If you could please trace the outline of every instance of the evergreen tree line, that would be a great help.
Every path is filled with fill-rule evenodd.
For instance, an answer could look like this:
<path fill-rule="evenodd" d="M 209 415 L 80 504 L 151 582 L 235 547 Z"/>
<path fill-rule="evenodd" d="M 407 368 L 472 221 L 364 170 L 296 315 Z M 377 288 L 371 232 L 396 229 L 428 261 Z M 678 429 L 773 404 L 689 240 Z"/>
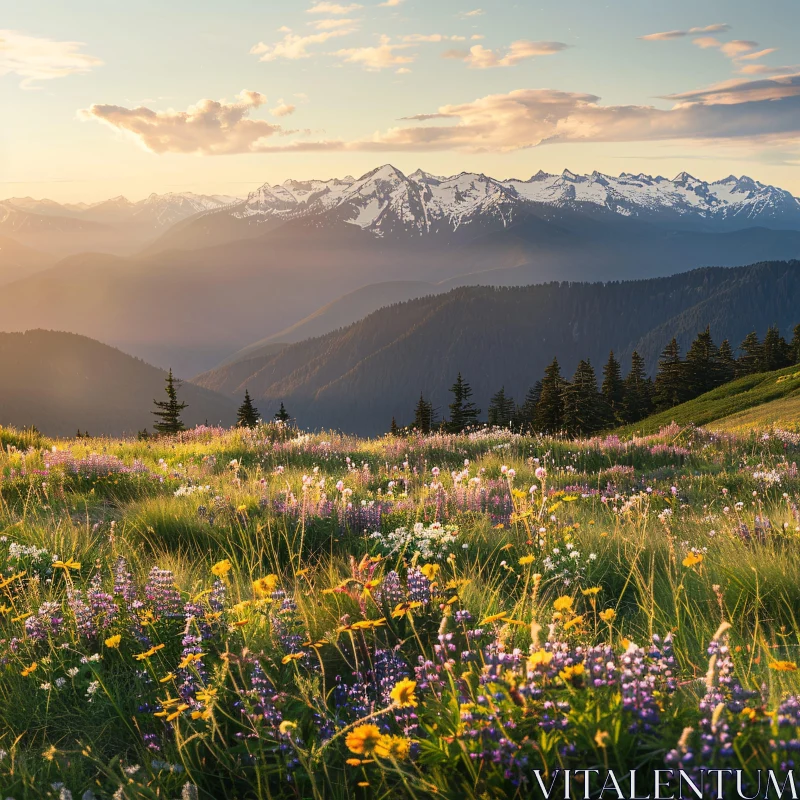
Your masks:
<path fill-rule="evenodd" d="M 166 401 L 153 400 L 156 410 L 151 412 L 158 420 L 152 425 L 156 434 L 167 435 L 179 433 L 187 429 L 181 418 L 181 412 L 188 407 L 187 403 L 178 401 L 178 389 L 182 381 L 176 379 L 170 369 L 165 380 L 165 390 L 167 397 Z M 261 420 L 261 416 L 246 388 L 244 398 L 237 411 L 237 427 L 256 427 Z M 284 423 L 289 423 L 290 416 L 282 401 L 279 409 L 274 415 L 275 420 Z M 149 439 L 150 435 L 146 428 L 138 433 L 138 439 Z M 82 433 L 78 429 L 77 438 L 89 437 L 88 432 Z"/>
<path fill-rule="evenodd" d="M 588 359 L 581 360 L 571 380 L 564 379 L 556 357 L 519 405 L 502 388 L 491 397 L 487 412 L 489 425 L 543 433 L 565 433 L 571 436 L 590 434 L 618 425 L 638 422 L 654 412 L 665 410 L 694 398 L 738 377 L 779 369 L 800 363 L 800 323 L 794 328 L 792 341 L 787 342 L 776 327 L 770 327 L 762 342 L 755 332 L 748 334 L 739 346 L 737 358 L 729 341 L 725 339 L 718 347 L 713 341 L 709 327 L 698 334 L 683 359 L 677 341 L 674 337 L 661 354 L 655 380 L 648 376 L 643 358 L 634 350 L 627 376 L 623 378 L 621 365 L 612 350 L 602 372 L 602 381 L 599 388 L 595 370 Z M 421 393 L 410 428 L 426 433 L 437 429 L 457 433 L 478 425 L 481 411 L 471 400 L 472 390 L 460 373 L 451 389 L 453 401 L 449 406 L 449 418 L 440 420 L 438 410 Z M 392 418 L 391 432 L 398 435 L 403 432 Z"/>

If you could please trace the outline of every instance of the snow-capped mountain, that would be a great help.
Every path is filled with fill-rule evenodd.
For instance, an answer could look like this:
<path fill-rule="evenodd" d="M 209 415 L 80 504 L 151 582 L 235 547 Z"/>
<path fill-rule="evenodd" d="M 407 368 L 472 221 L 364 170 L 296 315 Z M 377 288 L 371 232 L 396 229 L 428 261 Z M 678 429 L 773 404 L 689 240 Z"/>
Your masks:
<path fill-rule="evenodd" d="M 595 172 L 580 176 L 565 169 L 559 176 L 540 171 L 527 180 L 514 179 L 498 180 L 482 174 L 466 173 L 448 177 L 431 175 L 419 169 L 407 176 L 391 165 L 384 165 L 358 178 L 305 181 L 288 180 L 279 185 L 266 184 L 250 194 L 243 204 L 226 209 L 231 215 L 251 221 L 306 218 L 346 222 L 379 236 L 455 231 L 464 226 L 491 223 L 504 228 L 536 205 L 587 211 L 602 210 L 622 216 L 724 229 L 756 226 L 800 229 L 800 201 L 788 192 L 743 176 L 708 183 L 683 172 L 673 179 L 624 173 L 616 177 Z"/>
<path fill-rule="evenodd" d="M 201 212 L 219 209 L 243 202 L 241 198 L 224 195 L 201 195 L 189 192 L 181 193 L 152 194 L 144 200 L 133 202 L 122 196 L 90 204 L 61 204 L 51 200 L 36 200 L 29 197 L 8 199 L 0 202 L 0 206 L 7 209 L 6 214 L 33 214 L 43 217 L 67 217 L 111 226 L 132 224 L 152 229 L 156 231 L 165 229 L 182 220 Z"/>

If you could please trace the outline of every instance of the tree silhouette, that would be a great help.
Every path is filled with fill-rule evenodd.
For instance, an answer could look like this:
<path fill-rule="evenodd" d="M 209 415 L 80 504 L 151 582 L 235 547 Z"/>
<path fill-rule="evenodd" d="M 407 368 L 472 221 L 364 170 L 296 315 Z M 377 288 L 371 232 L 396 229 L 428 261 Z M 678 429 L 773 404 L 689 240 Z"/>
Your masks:
<path fill-rule="evenodd" d="M 165 381 L 166 385 L 165 390 L 168 397 L 168 401 L 153 401 L 158 410 L 150 412 L 159 419 L 153 426 L 155 431 L 161 434 L 174 434 L 185 430 L 185 426 L 181 420 L 181 413 L 188 405 L 184 402 L 177 402 L 177 390 L 181 382 L 173 377 L 171 368 Z"/>
<path fill-rule="evenodd" d="M 254 405 L 247 389 L 246 388 L 243 402 L 237 410 L 237 426 L 253 428 L 258 424 L 259 418 L 259 414 L 257 409 Z"/>

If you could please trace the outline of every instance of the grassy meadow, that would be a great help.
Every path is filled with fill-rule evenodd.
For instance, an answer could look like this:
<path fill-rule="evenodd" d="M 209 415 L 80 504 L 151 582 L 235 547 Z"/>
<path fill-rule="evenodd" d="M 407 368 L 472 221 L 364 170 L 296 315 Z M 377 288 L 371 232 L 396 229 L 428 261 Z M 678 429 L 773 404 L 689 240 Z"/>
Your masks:
<path fill-rule="evenodd" d="M 98 439 L 54 440 L 0 428 L 0 786 L 4 797 L 150 800 L 154 798 L 500 798 L 532 796 L 538 773 L 549 783 L 558 768 L 644 769 L 730 767 L 746 770 L 791 768 L 800 743 L 799 633 L 800 595 L 800 437 L 790 433 L 722 434 L 668 423 L 646 435 L 575 440 L 527 437 L 500 430 L 363 440 L 334 433 L 302 434 L 277 423 L 230 431 L 206 427 L 150 441 Z"/>

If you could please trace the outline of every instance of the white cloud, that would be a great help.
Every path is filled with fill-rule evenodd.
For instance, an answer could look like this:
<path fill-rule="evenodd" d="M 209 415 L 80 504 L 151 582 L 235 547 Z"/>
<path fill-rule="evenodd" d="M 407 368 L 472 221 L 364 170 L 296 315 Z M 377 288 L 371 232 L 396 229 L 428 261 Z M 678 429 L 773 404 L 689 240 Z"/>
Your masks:
<path fill-rule="evenodd" d="M 335 19 L 330 19 L 315 20 L 317 21 L 310 23 L 316 30 L 334 30 L 346 28 L 354 31 L 357 28 L 358 24 L 357 20 L 350 18 L 343 18 Z"/>
<path fill-rule="evenodd" d="M 465 61 L 469 67 L 481 69 L 512 66 L 524 60 L 535 57 L 555 54 L 565 49 L 569 46 L 560 42 L 553 42 L 543 41 L 537 42 L 520 40 L 512 43 L 508 49 L 504 51 L 494 50 L 486 48 L 481 45 L 474 45 L 467 51 L 453 50 L 443 53 L 444 57 L 457 59 Z"/>
<path fill-rule="evenodd" d="M 337 51 L 333 54 L 347 63 L 359 64 L 369 71 L 374 71 L 394 66 L 406 64 L 413 62 L 415 55 L 404 55 L 399 52 L 415 46 L 409 43 L 395 44 L 390 44 L 390 37 L 383 35 L 380 39 L 380 44 L 376 46 L 344 49 Z"/>
<path fill-rule="evenodd" d="M 96 120 L 133 137 L 146 149 L 154 153 L 176 153 L 214 155 L 253 152 L 258 151 L 269 137 L 286 132 L 280 126 L 261 120 L 249 119 L 250 112 L 266 103 L 267 98 L 259 92 L 243 90 L 233 103 L 204 99 L 184 111 L 154 111 L 147 107 L 129 108 L 112 105 L 96 104 L 79 112 L 79 117 L 85 120 Z"/>
<path fill-rule="evenodd" d="M 0 75 L 15 74 L 23 79 L 20 85 L 24 88 L 32 88 L 35 82 L 65 77 L 74 74 L 83 74 L 89 72 L 92 68 L 103 64 L 102 60 L 78 51 L 85 45 L 81 42 L 67 41 L 56 41 L 49 39 L 30 36 L 15 30 L 0 29 Z"/>
<path fill-rule="evenodd" d="M 480 8 L 477 8 L 466 12 L 463 12 L 462 16 L 467 17 L 474 17 L 481 16 L 485 14 L 484 10 Z"/>
<path fill-rule="evenodd" d="M 412 43 L 436 43 L 448 41 L 465 41 L 465 37 L 457 35 L 427 34 L 411 34 L 399 37 L 401 41 Z"/>
<path fill-rule="evenodd" d="M 640 39 L 650 41 L 662 41 L 685 37 L 687 36 L 708 33 L 718 33 L 730 30 L 730 25 L 723 23 L 719 23 L 701 27 L 693 27 L 686 30 L 673 30 L 660 32 L 649 34 L 639 37 Z"/>
<path fill-rule="evenodd" d="M 379 3 L 379 7 L 396 7 L 401 5 L 405 0 L 385 0 L 385 2 Z"/>
<path fill-rule="evenodd" d="M 305 13 L 316 14 L 347 15 L 363 7 L 359 4 L 355 3 L 344 5 L 325 1 L 316 3 L 310 8 Z"/>
<path fill-rule="evenodd" d="M 304 36 L 293 34 L 286 34 L 283 40 L 273 45 L 268 45 L 261 42 L 251 48 L 250 53 L 260 56 L 259 60 L 266 62 L 282 58 L 290 60 L 302 59 L 312 56 L 306 49 L 311 45 L 324 43 L 332 38 L 351 34 L 355 29 L 348 28 L 321 32 Z"/>
<path fill-rule="evenodd" d="M 276 117 L 283 117 L 293 114 L 296 109 L 295 105 L 287 103 L 281 98 L 280 98 L 276 107 L 270 109 L 270 114 Z"/>

